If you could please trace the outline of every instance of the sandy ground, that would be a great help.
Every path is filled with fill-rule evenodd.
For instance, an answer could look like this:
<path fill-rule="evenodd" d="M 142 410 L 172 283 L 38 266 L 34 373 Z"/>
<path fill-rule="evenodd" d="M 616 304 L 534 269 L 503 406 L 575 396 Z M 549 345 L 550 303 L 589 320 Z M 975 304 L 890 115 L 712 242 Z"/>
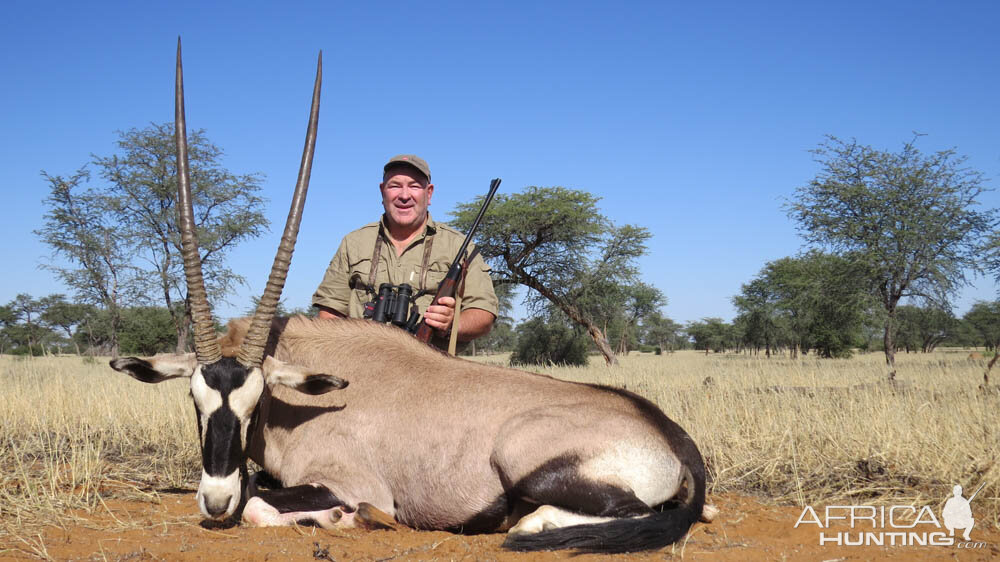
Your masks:
<path fill-rule="evenodd" d="M 502 534 L 463 536 L 443 532 L 399 531 L 328 531 L 309 527 L 257 529 L 253 528 L 205 529 L 191 493 L 160 494 L 161 503 L 111 502 L 103 513 L 88 515 L 77 524 L 66 528 L 50 527 L 24 542 L 0 538 L 0 560 L 49 558 L 57 560 L 107 560 L 130 561 L 159 560 L 197 561 L 208 560 L 371 561 L 404 560 L 511 560 L 525 561 L 574 559 L 581 562 L 611 558 L 593 555 L 571 556 L 567 552 L 514 553 L 501 550 Z M 819 531 L 815 525 L 794 526 L 803 510 L 797 507 L 769 506 L 754 498 L 722 495 L 709 497 L 723 512 L 712 524 L 697 524 L 683 541 L 660 551 L 616 556 L 622 560 L 664 560 L 668 559 L 742 561 L 810 560 L 823 561 L 872 560 L 1000 560 L 1000 531 L 976 527 L 972 533 L 975 549 L 952 546 L 873 546 L 851 547 L 819 544 Z M 109 526 L 122 529 L 122 523 L 134 528 L 108 531 Z M 844 524 L 828 532 L 849 529 Z"/>

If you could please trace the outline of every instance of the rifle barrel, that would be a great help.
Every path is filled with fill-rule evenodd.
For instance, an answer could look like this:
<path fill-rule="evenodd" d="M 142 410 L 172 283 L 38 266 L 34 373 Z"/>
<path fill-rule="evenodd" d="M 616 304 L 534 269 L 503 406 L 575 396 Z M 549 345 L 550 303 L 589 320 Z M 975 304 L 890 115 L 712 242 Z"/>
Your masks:
<path fill-rule="evenodd" d="M 472 237 L 476 231 L 493 197 L 498 189 L 501 182 L 501 178 L 495 178 L 491 180 L 489 191 L 481 208 L 458 252 L 454 261 L 450 269 L 454 269 L 460 262 Z"/>
<path fill-rule="evenodd" d="M 967 501 L 968 501 L 970 504 L 972 500 L 982 489 L 985 486 L 986 482 L 983 482 L 973 495 L 969 497 Z"/>

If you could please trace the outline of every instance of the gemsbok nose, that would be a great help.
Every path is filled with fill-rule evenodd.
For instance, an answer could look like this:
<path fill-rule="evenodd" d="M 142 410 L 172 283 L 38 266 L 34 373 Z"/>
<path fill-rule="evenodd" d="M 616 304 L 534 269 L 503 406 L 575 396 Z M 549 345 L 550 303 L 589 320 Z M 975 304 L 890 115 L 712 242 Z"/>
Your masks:
<path fill-rule="evenodd" d="M 209 517 L 217 519 L 225 515 L 232 500 L 232 494 L 221 498 L 210 498 L 206 497 L 204 500 L 204 505 L 206 513 Z"/>

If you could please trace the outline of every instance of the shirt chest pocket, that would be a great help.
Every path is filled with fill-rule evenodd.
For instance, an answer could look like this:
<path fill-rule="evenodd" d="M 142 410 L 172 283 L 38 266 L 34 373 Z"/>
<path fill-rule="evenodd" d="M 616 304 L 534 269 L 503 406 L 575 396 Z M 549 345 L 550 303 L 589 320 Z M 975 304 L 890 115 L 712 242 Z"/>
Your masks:
<path fill-rule="evenodd" d="M 451 263 L 439 262 L 433 262 L 428 265 L 428 269 L 426 277 L 425 289 L 432 294 L 436 293 L 439 286 L 446 276 Z"/>

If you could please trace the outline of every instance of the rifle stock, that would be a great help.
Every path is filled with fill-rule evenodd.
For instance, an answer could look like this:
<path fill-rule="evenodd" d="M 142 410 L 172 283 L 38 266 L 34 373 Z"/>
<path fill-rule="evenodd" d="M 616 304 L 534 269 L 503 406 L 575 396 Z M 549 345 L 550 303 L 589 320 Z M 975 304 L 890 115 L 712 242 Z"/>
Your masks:
<path fill-rule="evenodd" d="M 440 298 L 445 297 L 454 297 L 456 292 L 459 279 L 461 276 L 462 266 L 451 268 L 445 278 L 440 284 L 437 292 L 430 306 L 434 306 L 438 304 Z M 422 319 L 415 333 L 415 337 L 419 340 L 425 343 L 429 343 L 434 330 L 431 326 L 427 325 L 425 319 Z"/>
<path fill-rule="evenodd" d="M 501 182 L 501 178 L 494 178 L 490 184 L 490 189 L 478 214 L 444 279 L 440 284 L 437 292 L 430 306 L 436 306 L 442 297 L 449 297 L 454 298 L 464 270 L 469 263 L 463 263 L 463 258 L 466 249 L 478 227 L 486 210 L 498 188 Z M 426 324 L 426 317 L 420 323 L 415 333 L 416 338 L 425 343 L 429 343 L 435 329 Z M 453 331 L 458 327 L 452 326 Z"/>

